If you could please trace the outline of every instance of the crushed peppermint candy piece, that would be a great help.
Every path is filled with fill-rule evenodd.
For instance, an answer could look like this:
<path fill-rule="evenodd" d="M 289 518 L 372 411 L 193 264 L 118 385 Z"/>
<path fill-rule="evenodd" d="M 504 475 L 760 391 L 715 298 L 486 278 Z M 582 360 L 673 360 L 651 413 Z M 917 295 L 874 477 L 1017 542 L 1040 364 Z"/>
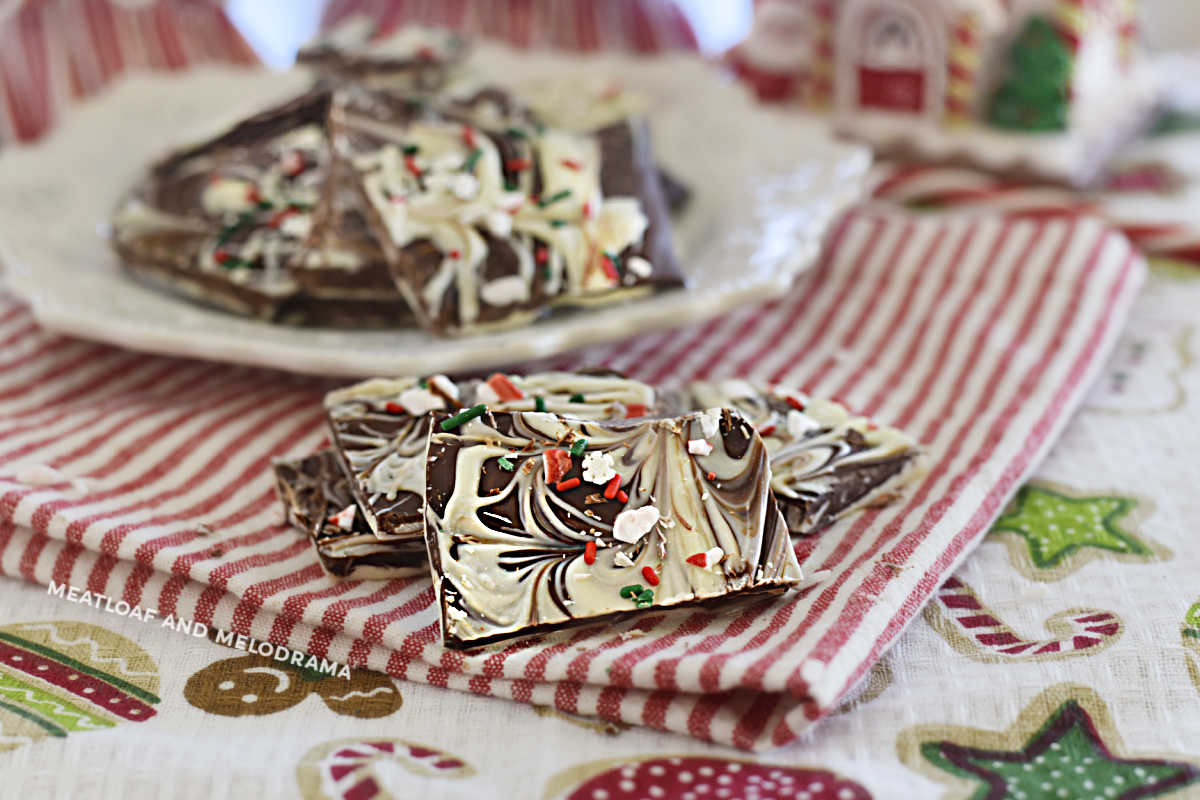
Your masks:
<path fill-rule="evenodd" d="M 724 550 L 720 547 L 714 546 L 704 553 L 708 567 L 715 567 L 724 558 L 725 554 Z"/>
<path fill-rule="evenodd" d="M 544 451 L 543 456 L 544 477 L 548 484 L 556 484 L 569 472 L 572 466 L 572 460 L 570 455 L 567 451 L 560 448 L 552 448 Z"/>
<path fill-rule="evenodd" d="M 613 456 L 605 452 L 593 451 L 585 455 L 582 462 L 583 478 L 590 483 L 601 485 L 606 484 L 616 476 Z"/>
<path fill-rule="evenodd" d="M 691 555 L 684 560 L 690 564 L 703 568 L 707 566 L 706 554 L 703 552 Z"/>
<path fill-rule="evenodd" d="M 481 403 L 488 405 L 490 407 L 500 402 L 501 399 L 498 393 L 487 383 L 481 383 L 476 390 L 476 400 Z"/>
<path fill-rule="evenodd" d="M 693 439 L 688 441 L 687 448 L 690 454 L 706 456 L 710 454 L 713 449 L 713 445 L 705 439 Z"/>
<path fill-rule="evenodd" d="M 399 403 L 410 415 L 419 416 L 433 410 L 440 410 L 445 408 L 445 402 L 444 398 L 418 386 L 407 389 L 398 396 Z"/>
<path fill-rule="evenodd" d="M 526 279 L 519 275 L 511 275 L 495 279 L 484 284 L 480 288 L 480 296 L 487 304 L 495 306 L 504 306 L 522 302 L 528 299 L 528 290 Z"/>
<path fill-rule="evenodd" d="M 635 562 L 625 553 L 622 551 L 618 551 L 614 557 L 614 562 L 617 566 L 626 567 L 631 567 L 635 566 Z"/>
<path fill-rule="evenodd" d="M 699 418 L 701 429 L 705 438 L 711 438 L 718 434 L 721 415 L 721 409 L 708 409 L 700 413 Z"/>
<path fill-rule="evenodd" d="M 357 505 L 351 504 L 328 518 L 329 522 L 335 525 L 342 530 L 348 530 L 352 527 L 357 511 Z"/>
<path fill-rule="evenodd" d="M 793 409 L 788 412 L 786 421 L 788 433 L 795 438 L 801 438 L 814 430 L 818 430 L 821 426 L 817 421 L 800 411 Z"/>
<path fill-rule="evenodd" d="M 620 512 L 614 520 L 613 529 L 613 535 L 617 540 L 629 543 L 635 543 L 641 539 L 659 522 L 661 515 L 658 509 L 653 506 L 643 506 L 636 509 L 627 509 Z"/>
<path fill-rule="evenodd" d="M 483 385 L 487 386 L 496 396 L 498 400 L 507 402 L 519 400 L 525 398 L 525 393 L 513 383 L 507 375 L 497 372 L 490 376 Z"/>
<path fill-rule="evenodd" d="M 649 278 L 653 271 L 653 268 L 650 262 L 644 258 L 639 256 L 630 256 L 624 260 L 625 267 L 628 271 L 640 278 Z"/>
<path fill-rule="evenodd" d="M 455 399 L 459 399 L 460 395 L 458 386 L 449 378 L 441 373 L 428 378 L 429 385 L 443 395 Z"/>

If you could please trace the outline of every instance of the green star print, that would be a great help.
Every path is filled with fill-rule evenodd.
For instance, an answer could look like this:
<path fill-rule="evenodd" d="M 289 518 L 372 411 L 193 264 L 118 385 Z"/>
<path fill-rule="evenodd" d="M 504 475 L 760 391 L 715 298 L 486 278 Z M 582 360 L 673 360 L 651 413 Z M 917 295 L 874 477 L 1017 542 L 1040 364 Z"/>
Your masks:
<path fill-rule="evenodd" d="M 1123 555 L 1152 555 L 1153 551 L 1132 534 L 1122 529 L 1116 522 L 1136 506 L 1136 501 L 1129 498 L 1108 496 L 1072 497 L 1029 484 L 1018 491 L 1013 510 L 998 518 L 992 530 L 1015 533 L 1025 539 L 1033 564 L 1040 569 L 1053 568 L 1081 548 L 1092 547 Z"/>
<path fill-rule="evenodd" d="M 1087 711 L 1077 701 L 1071 700 L 1062 704 L 1023 747 L 1014 751 L 974 748 L 947 741 L 921 743 L 921 755 L 934 766 L 956 776 L 978 782 L 970 800 L 1031 800 L 1035 798 L 1143 798 L 1163 795 L 1200 780 L 1200 770 L 1191 764 L 1160 759 L 1126 759 L 1116 756 L 1103 741 Z"/>

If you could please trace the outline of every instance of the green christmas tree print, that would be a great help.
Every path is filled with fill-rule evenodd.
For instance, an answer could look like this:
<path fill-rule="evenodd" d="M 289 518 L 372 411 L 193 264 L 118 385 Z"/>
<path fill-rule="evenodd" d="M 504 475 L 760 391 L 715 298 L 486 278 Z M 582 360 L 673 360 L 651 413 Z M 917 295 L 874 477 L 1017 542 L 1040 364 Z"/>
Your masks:
<path fill-rule="evenodd" d="M 993 125 L 1007 129 L 1042 132 L 1066 130 L 1067 124 L 1068 98 L 1073 58 L 1072 52 L 1054 25 L 1044 17 L 1032 16 L 1009 49 L 1009 74 L 991 97 L 987 117 Z"/>

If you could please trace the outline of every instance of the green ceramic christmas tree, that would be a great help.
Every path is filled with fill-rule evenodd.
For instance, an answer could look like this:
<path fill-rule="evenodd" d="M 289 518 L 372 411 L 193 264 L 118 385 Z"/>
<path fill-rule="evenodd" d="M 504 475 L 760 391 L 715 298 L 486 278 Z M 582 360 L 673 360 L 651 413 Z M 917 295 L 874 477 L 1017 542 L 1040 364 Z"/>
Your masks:
<path fill-rule="evenodd" d="M 988 113 L 988 120 L 997 127 L 1027 131 L 1061 131 L 1067 128 L 1068 95 L 1073 57 L 1067 44 L 1051 22 L 1039 15 L 1029 19 L 1009 50 L 1009 72 L 1007 78 L 992 95 Z"/>

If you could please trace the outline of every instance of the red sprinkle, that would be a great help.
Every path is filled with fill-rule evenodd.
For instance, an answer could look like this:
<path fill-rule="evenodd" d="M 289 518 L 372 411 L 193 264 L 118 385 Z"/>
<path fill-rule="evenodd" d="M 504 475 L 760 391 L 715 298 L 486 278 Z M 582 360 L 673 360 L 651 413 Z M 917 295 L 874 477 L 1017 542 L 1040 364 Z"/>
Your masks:
<path fill-rule="evenodd" d="M 453 249 L 448 252 L 448 256 L 452 259 L 456 260 L 461 258 L 461 252 L 457 249 Z"/>
<path fill-rule="evenodd" d="M 418 49 L 417 54 L 419 58 L 430 62 L 436 58 L 436 54 L 433 48 L 428 45 L 423 45 Z"/>
<path fill-rule="evenodd" d="M 516 387 L 505 374 L 497 372 L 487 379 L 486 383 L 496 394 L 502 402 L 513 401 L 521 399 L 525 397 L 523 391 Z"/>
<path fill-rule="evenodd" d="M 582 213 L 585 218 L 591 218 L 591 208 L 592 208 L 590 200 L 585 201 L 582 207 Z"/>
<path fill-rule="evenodd" d="M 686 562 L 702 568 L 707 567 L 707 557 L 705 552 L 699 552 L 685 559 Z"/>
<path fill-rule="evenodd" d="M 306 163 L 302 153 L 296 149 L 288 153 L 284 158 L 283 167 L 285 174 L 289 177 L 294 177 L 305 171 L 306 167 Z"/>
<path fill-rule="evenodd" d="M 647 583 L 651 586 L 655 586 L 659 585 L 660 581 L 658 574 L 649 566 L 642 567 L 642 574 Z"/>
<path fill-rule="evenodd" d="M 574 171 L 579 171 L 582 169 L 582 165 L 579 161 L 572 159 L 562 159 L 560 162 L 563 166 Z"/>
<path fill-rule="evenodd" d="M 505 164 L 507 169 L 511 171 L 520 171 L 528 169 L 532 166 L 532 162 L 526 158 L 513 158 L 506 160 Z"/>
<path fill-rule="evenodd" d="M 634 403 L 625 406 L 626 410 L 625 418 L 634 418 L 646 416 L 648 410 L 646 405 Z"/>
<path fill-rule="evenodd" d="M 467 147 L 474 148 L 476 141 L 474 131 L 472 127 L 465 125 L 463 125 L 461 137 L 463 142 Z"/>
<path fill-rule="evenodd" d="M 584 559 L 586 564 L 590 565 L 595 563 L 597 550 L 597 546 L 595 541 L 588 541 L 585 546 Z"/>
<path fill-rule="evenodd" d="M 797 398 L 790 396 L 786 397 L 786 402 L 793 408 L 799 411 L 804 411 L 805 407 Z"/>
<path fill-rule="evenodd" d="M 422 175 L 422 171 L 417 165 L 413 156 L 404 156 L 404 162 L 407 170 L 415 177 L 420 178 Z"/>
<path fill-rule="evenodd" d="M 763 428 L 759 429 L 758 433 L 762 436 L 769 436 L 775 432 L 777 426 L 773 425 L 768 425 Z"/>
<path fill-rule="evenodd" d="M 246 190 L 246 198 L 249 203 L 257 203 L 261 201 L 261 196 L 257 187 L 252 185 Z"/>
<path fill-rule="evenodd" d="M 222 249 L 215 250 L 213 255 L 214 259 L 218 264 L 222 264 L 229 260 L 230 254 Z"/>
<path fill-rule="evenodd" d="M 623 504 L 628 502 L 628 497 L 627 493 L 623 490 L 619 490 L 616 495 L 616 499 Z"/>
<path fill-rule="evenodd" d="M 607 255 L 602 257 L 601 265 L 607 277 L 614 282 L 619 280 L 619 275 L 611 259 Z"/>
<path fill-rule="evenodd" d="M 535 259 L 538 264 L 544 264 L 548 261 L 549 255 L 548 249 L 543 246 L 538 246 L 535 250 Z"/>
<path fill-rule="evenodd" d="M 269 227 L 277 229 L 284 219 L 299 212 L 293 207 L 288 207 L 276 212 L 271 218 L 268 223 Z"/>
<path fill-rule="evenodd" d="M 620 489 L 621 480 L 621 476 L 618 474 L 612 477 L 607 483 L 603 492 L 604 498 L 610 500 L 614 499 Z"/>
<path fill-rule="evenodd" d="M 869 431 L 874 431 L 879 427 L 873 422 L 868 422 L 865 428 Z"/>
<path fill-rule="evenodd" d="M 551 448 L 543 452 L 543 462 L 545 479 L 547 483 L 556 483 L 561 480 L 572 467 L 571 455 L 566 450 L 559 448 Z"/>
<path fill-rule="evenodd" d="M 711 481 L 713 480 L 717 477 L 715 472 L 711 471 L 707 473 L 706 478 Z"/>
<path fill-rule="evenodd" d="M 561 492 L 576 488 L 581 484 L 580 478 L 576 477 L 559 482 L 555 485 L 555 489 Z"/>
<path fill-rule="evenodd" d="M 390 401 L 385 404 L 385 409 L 388 413 L 397 414 L 406 414 L 407 410 L 401 405 L 395 402 Z"/>

